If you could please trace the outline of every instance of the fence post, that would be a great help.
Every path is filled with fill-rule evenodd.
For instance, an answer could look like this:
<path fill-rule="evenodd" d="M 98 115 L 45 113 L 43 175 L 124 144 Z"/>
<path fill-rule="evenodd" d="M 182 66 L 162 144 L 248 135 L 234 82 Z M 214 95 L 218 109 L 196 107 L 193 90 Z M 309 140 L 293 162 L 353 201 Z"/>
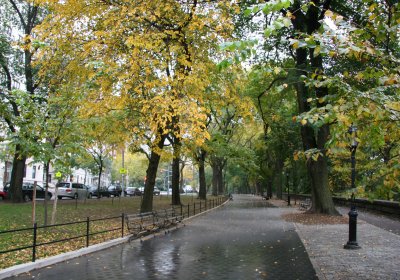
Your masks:
<path fill-rule="evenodd" d="M 36 258 L 36 250 L 37 234 L 37 224 L 35 221 L 33 228 L 33 239 L 32 256 L 32 262 L 35 262 Z"/>
<path fill-rule="evenodd" d="M 193 210 L 193 215 L 196 215 L 196 211 L 195 204 L 197 203 L 194 203 Z"/>
<path fill-rule="evenodd" d="M 200 208 L 199 213 L 203 212 L 202 211 L 202 208 L 201 199 L 200 202 Z"/>
<path fill-rule="evenodd" d="M 187 206 L 188 210 L 187 208 L 188 217 L 189 219 L 190 215 L 190 206 L 189 202 Z"/>
<path fill-rule="evenodd" d="M 183 215 L 183 206 L 181 203 L 180 208 L 180 216 L 184 218 Z"/>
<path fill-rule="evenodd" d="M 90 225 L 90 221 L 89 217 L 87 217 L 86 224 L 86 247 L 89 247 L 89 237 Z"/>
<path fill-rule="evenodd" d="M 122 215 L 122 220 L 121 218 L 122 222 L 121 220 L 122 226 L 121 225 L 122 230 L 122 237 L 124 237 L 124 218 L 125 214 L 123 212 Z"/>

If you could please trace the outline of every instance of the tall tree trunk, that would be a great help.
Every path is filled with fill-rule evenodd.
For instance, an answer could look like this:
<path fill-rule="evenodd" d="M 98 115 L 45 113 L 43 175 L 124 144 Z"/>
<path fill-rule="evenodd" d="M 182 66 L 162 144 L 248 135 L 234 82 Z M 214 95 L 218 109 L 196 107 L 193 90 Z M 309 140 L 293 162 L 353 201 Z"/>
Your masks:
<path fill-rule="evenodd" d="M 100 199 L 100 194 L 101 178 L 103 169 L 103 165 L 101 160 L 101 163 L 99 167 L 98 179 L 97 192 L 97 199 Z"/>
<path fill-rule="evenodd" d="M 312 196 L 312 212 L 329 214 L 334 215 L 338 214 L 334 206 L 330 191 L 328 185 L 328 169 L 325 146 L 329 136 L 329 126 L 327 125 L 317 128 L 313 128 L 309 125 L 301 126 L 301 134 L 304 150 L 316 148 L 322 153 L 315 162 L 311 158 L 306 165 L 311 178 Z M 316 98 L 320 98 L 325 96 L 329 93 L 327 88 L 314 88 L 308 89 L 300 77 L 303 75 L 308 75 L 309 68 L 311 67 L 314 73 L 321 74 L 323 68 L 321 56 L 314 56 L 312 49 L 309 54 L 306 48 L 296 48 L 296 63 L 298 82 L 296 88 L 299 112 L 300 114 L 310 110 L 310 104 L 306 101 L 311 95 L 311 91 L 315 91 Z M 293 25 L 296 32 L 304 32 L 311 34 L 319 29 L 321 17 L 319 12 L 325 13 L 325 9 L 329 8 L 329 1 L 325 2 L 327 4 L 322 11 L 320 11 L 320 1 L 315 0 L 308 10 L 306 16 L 300 8 L 300 1 L 295 1 L 292 12 L 294 16 L 292 20 Z M 319 103 L 318 106 L 326 106 Z"/>
<path fill-rule="evenodd" d="M 282 177 L 282 173 L 284 165 L 284 163 L 283 159 L 279 159 L 275 164 L 274 175 L 275 173 L 274 178 L 276 188 L 276 195 L 278 199 L 282 199 L 282 186 L 283 182 Z"/>
<path fill-rule="evenodd" d="M 55 192 L 55 196 L 53 204 L 51 219 L 51 225 L 54 225 L 56 221 L 57 206 L 58 198 L 58 187 L 57 185 L 59 184 L 56 184 Z M 58 181 L 59 183 L 59 180 Z"/>
<path fill-rule="evenodd" d="M 270 178 L 267 178 L 267 195 L 270 200 L 272 197 L 273 181 L 272 177 L 268 177 Z"/>
<path fill-rule="evenodd" d="M 9 192 L 10 190 L 10 198 L 12 202 L 17 203 L 23 202 L 22 189 L 26 160 L 26 156 L 22 154 L 22 150 L 20 145 L 16 145 L 11 175 L 10 187 Z"/>
<path fill-rule="evenodd" d="M 261 182 L 257 180 L 255 183 L 255 194 L 257 194 L 257 195 L 261 194 L 262 190 L 261 192 Z"/>
<path fill-rule="evenodd" d="M 283 183 L 282 176 L 281 172 L 277 172 L 275 176 L 276 195 L 276 196 L 278 199 L 282 199 L 282 185 Z"/>
<path fill-rule="evenodd" d="M 180 162 L 179 151 L 175 151 L 175 149 L 180 149 L 176 147 L 174 149 L 174 157 L 172 163 L 172 202 L 171 200 L 172 205 L 181 205 L 179 188 L 180 176 Z"/>
<path fill-rule="evenodd" d="M 30 47 L 30 37 L 32 30 L 37 24 L 38 6 L 28 3 L 26 9 L 27 13 L 25 15 L 23 11 L 19 10 L 17 5 L 12 5 L 13 8 L 16 15 L 16 19 L 20 21 L 20 26 L 24 27 L 25 40 L 24 45 L 24 71 L 26 91 L 32 95 L 34 94 L 35 87 L 34 82 L 34 72 L 32 66 L 32 55 Z M 22 186 L 27 155 L 20 145 L 17 143 L 15 150 L 12 173 L 11 172 L 10 190 L 11 202 L 23 202 L 22 195 Z M 12 102 L 14 116 L 19 117 L 20 112 L 16 103 Z M 11 129 L 11 131 L 16 132 L 14 124 L 8 120 L 8 124 Z M 11 91 L 11 83 L 7 86 L 9 91 Z M 11 81 L 11 76 L 7 75 L 7 80 Z M 29 135 L 32 139 L 34 136 Z"/>
<path fill-rule="evenodd" d="M 180 175 L 179 180 L 179 192 L 182 193 L 184 192 L 184 182 L 185 184 L 183 172 L 185 167 L 185 161 L 181 161 L 180 163 L 179 172 Z"/>
<path fill-rule="evenodd" d="M 218 174 L 217 178 L 218 186 L 218 193 L 219 195 L 224 194 L 225 190 L 224 182 L 223 169 L 223 164 L 221 163 L 217 165 L 218 167 Z"/>
<path fill-rule="evenodd" d="M 214 157 L 211 162 L 212 172 L 213 172 L 212 177 L 212 193 L 214 196 L 225 193 L 224 192 L 224 183 L 223 170 L 226 163 L 226 162 L 223 158 L 215 157 Z"/>
<path fill-rule="evenodd" d="M 199 171 L 199 198 L 205 200 L 206 198 L 207 189 L 206 185 L 205 166 L 205 161 L 206 153 L 204 150 L 200 150 L 200 155 L 198 159 Z"/>
<path fill-rule="evenodd" d="M 160 160 L 160 151 L 163 149 L 166 136 L 159 131 L 159 132 L 156 144 L 152 149 L 147 170 L 146 171 L 146 179 L 143 197 L 141 205 L 141 210 L 140 208 L 141 213 L 149 212 L 153 210 L 153 193 L 156 180 L 157 171 Z"/>
<path fill-rule="evenodd" d="M 212 194 L 213 196 L 217 196 L 218 194 L 218 175 L 219 169 L 216 163 L 215 162 L 211 164 L 212 168 Z"/>
<path fill-rule="evenodd" d="M 44 226 L 47 226 L 48 222 L 48 198 L 47 200 L 48 194 L 49 176 L 49 171 L 50 161 L 48 160 L 44 165 L 44 174 L 45 190 L 44 209 Z"/>
<path fill-rule="evenodd" d="M 101 183 L 100 179 L 98 179 L 97 186 L 97 199 L 100 199 L 100 195 Z"/>
<path fill-rule="evenodd" d="M 181 145 L 181 138 L 180 138 L 175 135 L 180 133 L 179 132 L 179 127 L 177 126 L 173 128 L 177 132 L 175 133 L 177 134 L 172 135 L 173 151 L 172 172 L 171 184 L 172 182 L 172 189 L 171 204 L 174 205 L 181 205 L 180 196 L 180 167 Z M 173 119 L 173 123 L 176 124 L 178 123 L 178 118 L 176 117 L 174 118 Z"/>

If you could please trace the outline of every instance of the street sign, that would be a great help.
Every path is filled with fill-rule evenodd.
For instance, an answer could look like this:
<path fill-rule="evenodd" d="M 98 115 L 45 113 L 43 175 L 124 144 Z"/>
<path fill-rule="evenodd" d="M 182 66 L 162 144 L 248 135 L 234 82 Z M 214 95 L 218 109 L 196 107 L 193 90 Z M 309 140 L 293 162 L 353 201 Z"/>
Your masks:
<path fill-rule="evenodd" d="M 119 170 L 120 174 L 126 174 L 127 172 L 128 171 L 124 168 L 122 168 Z"/>
<path fill-rule="evenodd" d="M 61 178 L 62 177 L 62 173 L 60 172 L 56 172 L 55 175 L 56 178 Z"/>

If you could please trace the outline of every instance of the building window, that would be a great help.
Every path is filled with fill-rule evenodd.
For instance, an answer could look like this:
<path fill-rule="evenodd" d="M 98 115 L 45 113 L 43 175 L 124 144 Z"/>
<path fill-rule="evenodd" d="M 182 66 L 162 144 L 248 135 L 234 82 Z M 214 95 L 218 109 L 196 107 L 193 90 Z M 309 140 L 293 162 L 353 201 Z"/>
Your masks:
<path fill-rule="evenodd" d="M 32 168 L 32 179 L 35 179 L 36 177 L 36 168 L 38 167 L 34 166 Z"/>

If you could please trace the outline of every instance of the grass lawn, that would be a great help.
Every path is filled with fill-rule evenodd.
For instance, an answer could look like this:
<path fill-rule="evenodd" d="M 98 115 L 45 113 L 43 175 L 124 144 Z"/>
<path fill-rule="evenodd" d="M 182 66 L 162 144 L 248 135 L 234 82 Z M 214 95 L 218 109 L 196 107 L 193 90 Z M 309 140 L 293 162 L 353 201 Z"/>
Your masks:
<path fill-rule="evenodd" d="M 90 232 L 92 233 L 116 229 L 112 231 L 94 235 L 90 237 L 90 245 L 99 243 L 122 236 L 121 226 L 122 224 L 121 217 L 121 213 L 131 214 L 140 212 L 141 197 L 124 197 L 122 198 L 109 198 L 78 200 L 64 199 L 58 201 L 57 207 L 56 224 L 60 224 L 81 221 L 85 222 L 71 225 L 60 226 L 49 228 L 39 228 L 37 231 L 37 244 L 85 235 L 86 234 L 86 220 L 88 216 L 90 220 Z M 26 203 L 15 204 L 5 201 L 0 201 L 0 232 L 13 229 L 26 228 L 31 228 L 33 224 L 32 215 L 32 202 Z M 47 245 L 37 247 L 37 259 L 79 249 L 85 247 L 86 243 L 86 237 L 80 237 L 68 241 Z M 0 234 L 0 252 L 12 249 L 32 245 L 33 235 L 33 230 L 28 230 L 24 231 Z M 0 270 L 10 266 L 31 261 L 32 255 L 32 248 L 26 249 L 8 253 L 0 254 Z M 182 195 L 181 198 L 181 204 L 190 206 L 190 215 L 193 215 L 193 204 L 196 203 L 195 210 L 197 214 L 200 209 L 200 203 L 204 212 L 206 201 L 201 201 L 195 197 Z M 171 208 L 171 196 L 154 196 L 153 201 L 153 210 Z M 36 203 L 36 221 L 39 227 L 44 224 L 44 201 L 37 200 Z M 49 201 L 48 206 L 48 224 L 50 222 L 53 205 L 53 201 Z M 116 218 L 100 221 L 92 221 L 92 220 L 107 217 L 114 217 Z M 211 206 L 210 202 L 217 197 L 209 197 L 207 201 L 208 204 L 207 209 Z M 183 206 L 182 211 L 187 213 L 187 206 Z M 125 227 L 125 234 L 128 233 Z"/>

